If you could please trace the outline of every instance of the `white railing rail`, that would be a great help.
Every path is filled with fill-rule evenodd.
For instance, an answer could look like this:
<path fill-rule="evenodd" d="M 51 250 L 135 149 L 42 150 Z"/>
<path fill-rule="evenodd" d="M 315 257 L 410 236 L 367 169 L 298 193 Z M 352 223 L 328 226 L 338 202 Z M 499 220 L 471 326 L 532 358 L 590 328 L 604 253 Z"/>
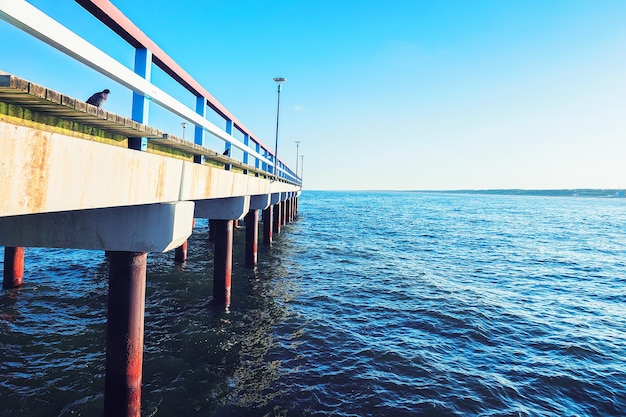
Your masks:
<path fill-rule="evenodd" d="M 274 161 L 272 152 L 248 132 L 235 125 L 241 131 L 248 142 L 252 140 L 256 145 L 254 149 L 243 143 L 232 135 L 233 120 L 226 119 L 230 132 L 223 130 L 189 107 L 179 101 L 143 77 L 124 65 L 24 0 L 0 0 L 0 18 L 102 74 L 187 121 L 229 144 L 243 151 L 243 163 L 248 163 L 248 154 L 256 159 L 255 167 L 262 165 L 264 171 L 273 174 Z M 278 176 L 294 182 L 300 182 L 296 175 L 279 160 L 278 166 Z M 225 109 L 214 99 L 209 101 L 205 96 L 203 100 L 213 108 Z M 170 72 L 183 69 L 177 68 L 169 68 Z M 180 78 L 172 77 L 180 83 Z M 143 123 L 143 120 L 135 120 Z M 189 77 L 186 73 L 182 75 Z"/>

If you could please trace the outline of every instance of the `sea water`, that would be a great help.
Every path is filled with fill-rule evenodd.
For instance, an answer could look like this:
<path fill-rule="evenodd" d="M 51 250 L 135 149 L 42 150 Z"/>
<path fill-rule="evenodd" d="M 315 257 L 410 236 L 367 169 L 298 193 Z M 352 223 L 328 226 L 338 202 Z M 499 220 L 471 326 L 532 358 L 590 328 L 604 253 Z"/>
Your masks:
<path fill-rule="evenodd" d="M 232 304 L 229 310 L 212 305 L 212 250 L 206 221 L 197 220 L 189 245 L 189 261 L 176 267 L 172 253 L 148 255 L 142 405 L 142 416 L 625 416 L 626 412 L 626 202 L 624 198 L 553 197 L 410 192 L 302 192 L 297 221 L 284 226 L 271 247 L 259 246 L 259 265 L 252 270 L 243 265 L 244 228 L 235 231 Z M 104 382 L 108 261 L 102 252 L 27 248 L 24 286 L 0 293 L 0 416 L 97 416 L 102 415 Z"/>

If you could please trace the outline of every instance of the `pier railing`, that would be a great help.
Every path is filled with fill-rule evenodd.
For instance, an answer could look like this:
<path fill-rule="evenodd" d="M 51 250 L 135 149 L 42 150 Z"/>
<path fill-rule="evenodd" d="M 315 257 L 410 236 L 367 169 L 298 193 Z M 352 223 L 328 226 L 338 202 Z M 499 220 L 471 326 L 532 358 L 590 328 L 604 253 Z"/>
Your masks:
<path fill-rule="evenodd" d="M 195 80 L 108 0 L 75 0 L 135 49 L 135 64 L 132 70 L 24 0 L 0 0 L 0 18 L 102 74 L 112 80 L 133 91 L 132 120 L 148 125 L 149 103 L 153 102 L 195 127 L 193 142 L 183 140 L 181 145 L 191 151 L 205 146 L 205 132 L 224 142 L 224 152 L 234 147 L 242 151 L 241 163 L 254 167 L 253 172 L 263 172 L 280 180 L 300 185 L 302 179 L 280 159 L 276 160 L 273 151 L 266 145 L 204 88 Z M 176 82 L 196 97 L 196 107 L 192 109 L 152 83 L 150 79 L 152 63 L 157 66 Z M 225 128 L 220 128 L 206 118 L 208 109 L 224 120 Z M 145 150 L 149 141 L 157 138 L 142 137 L 135 149 Z M 204 157 L 202 152 L 197 152 L 196 162 L 202 162 Z M 243 141 L 235 137 L 236 133 L 243 136 Z"/>

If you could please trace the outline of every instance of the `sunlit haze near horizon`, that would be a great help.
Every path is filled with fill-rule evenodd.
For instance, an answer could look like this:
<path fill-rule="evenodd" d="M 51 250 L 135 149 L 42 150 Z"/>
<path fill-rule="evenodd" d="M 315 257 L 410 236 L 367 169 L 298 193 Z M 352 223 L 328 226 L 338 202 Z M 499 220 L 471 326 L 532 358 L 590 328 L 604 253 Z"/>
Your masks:
<path fill-rule="evenodd" d="M 297 140 L 305 189 L 392 190 L 615 188 L 626 188 L 626 2 L 621 0 L 399 1 L 212 1 L 112 0 L 117 7 L 266 144 L 274 145 L 277 97 L 273 76 L 287 77 L 281 96 L 278 157 L 295 169 Z M 1 20 L 0 35 L 4 41 L 0 56 L 0 69 L 81 100 L 105 87 L 113 91 L 104 109 L 130 117 L 132 92 Z M 33 0 L 29 2 L 132 69 L 133 49 L 72 0 Z M 148 125 L 181 136 L 181 121 L 153 106 Z M 153 82 L 193 108 L 194 98 L 154 69 Z"/>

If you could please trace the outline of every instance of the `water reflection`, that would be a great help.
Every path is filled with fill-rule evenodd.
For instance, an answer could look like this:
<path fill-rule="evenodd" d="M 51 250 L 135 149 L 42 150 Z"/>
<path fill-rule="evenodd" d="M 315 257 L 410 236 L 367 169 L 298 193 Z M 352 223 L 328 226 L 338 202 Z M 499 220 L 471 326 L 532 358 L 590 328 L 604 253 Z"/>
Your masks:
<path fill-rule="evenodd" d="M 146 416 L 207 415 L 228 413 L 248 408 L 263 409 L 279 393 L 272 389 L 272 383 L 280 377 L 280 360 L 267 357 L 275 343 L 273 327 L 286 315 L 286 307 L 276 299 L 285 298 L 290 289 L 278 285 L 271 280 L 285 274 L 279 259 L 283 251 L 277 243 L 270 249 L 260 247 L 259 259 L 263 263 L 254 269 L 244 268 L 245 228 L 237 229 L 233 256 L 232 303 L 228 311 L 212 304 L 212 246 L 208 239 L 208 224 L 199 221 L 189 241 L 187 263 L 175 265 L 173 252 L 149 255 L 146 297 L 142 414 Z M 0 336 L 1 364 L 0 396 L 3 400 L 0 416 L 94 416 L 102 413 L 104 377 L 108 261 L 102 252 L 49 249 L 27 249 L 25 284 L 20 289 L 5 291 L 0 297 Z"/>
<path fill-rule="evenodd" d="M 274 337 L 274 326 L 287 315 L 287 308 L 279 300 L 288 298 L 285 294 L 294 290 L 275 283 L 276 277 L 285 276 L 285 269 L 281 266 L 282 248 L 277 243 L 271 248 L 260 248 L 258 268 L 245 268 L 244 261 L 245 228 L 236 229 L 233 253 L 232 303 L 229 310 L 211 303 L 212 279 L 212 251 L 201 248 L 210 248 L 207 229 L 200 224 L 189 243 L 189 258 L 186 264 L 194 267 L 174 270 L 165 268 L 150 272 L 148 279 L 146 314 L 146 334 L 144 364 L 144 406 L 148 413 L 158 415 L 181 413 L 188 415 L 235 415 L 253 409 L 262 411 L 279 393 L 272 384 L 280 378 L 280 360 L 267 357 L 277 342 Z M 168 265 L 168 254 L 154 255 L 156 265 Z"/>

